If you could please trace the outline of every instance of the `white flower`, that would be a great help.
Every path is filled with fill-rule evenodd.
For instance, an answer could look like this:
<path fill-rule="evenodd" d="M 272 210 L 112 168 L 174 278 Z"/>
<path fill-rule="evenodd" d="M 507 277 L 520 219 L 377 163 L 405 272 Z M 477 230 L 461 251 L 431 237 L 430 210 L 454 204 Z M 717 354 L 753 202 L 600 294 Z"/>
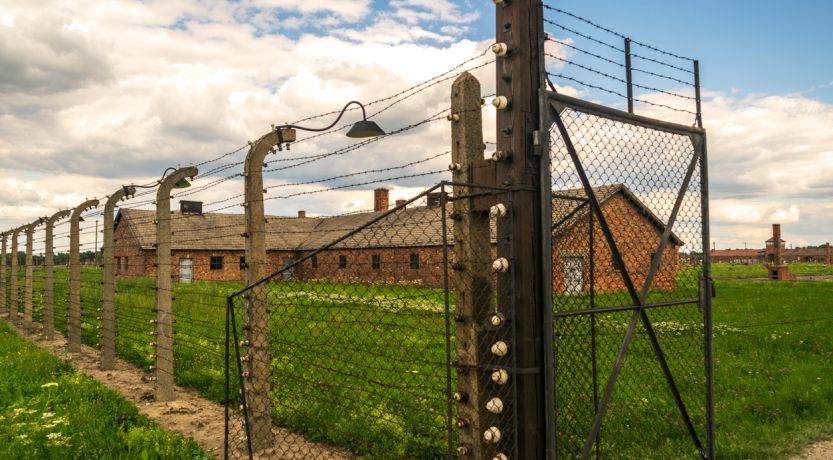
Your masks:
<path fill-rule="evenodd" d="M 57 387 L 59 383 L 55 382 L 49 382 L 42 385 L 41 386 L 42 388 Z"/>
<path fill-rule="evenodd" d="M 57 432 L 53 432 L 46 435 L 47 438 L 51 440 L 54 440 L 62 438 L 63 436 L 62 434 Z"/>
<path fill-rule="evenodd" d="M 55 414 L 51 412 L 45 412 L 42 414 L 42 418 L 49 418 L 54 416 Z"/>

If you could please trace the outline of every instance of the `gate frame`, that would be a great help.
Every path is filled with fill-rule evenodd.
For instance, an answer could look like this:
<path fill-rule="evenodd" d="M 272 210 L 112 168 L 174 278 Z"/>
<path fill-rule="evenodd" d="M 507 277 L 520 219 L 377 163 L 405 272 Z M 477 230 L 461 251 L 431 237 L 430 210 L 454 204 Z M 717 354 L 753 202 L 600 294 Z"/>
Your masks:
<path fill-rule="evenodd" d="M 569 313 L 569 316 L 603 312 L 633 310 L 633 314 L 603 395 L 597 406 L 593 424 L 585 442 L 581 458 L 589 459 L 603 420 L 609 400 L 639 319 L 645 328 L 677 406 L 692 440 L 704 459 L 715 459 L 713 330 L 712 309 L 713 283 L 711 275 L 711 257 L 709 251 L 709 209 L 708 164 L 706 133 L 703 128 L 700 103 L 699 64 L 694 60 L 695 87 L 697 109 L 695 126 L 687 126 L 633 114 L 543 89 L 541 91 L 541 124 L 535 140 L 542 146 L 549 146 L 550 130 L 554 126 L 558 129 L 579 175 L 591 209 L 591 216 L 597 219 L 614 258 L 621 261 L 621 256 L 595 196 L 561 117 L 561 113 L 568 108 L 590 115 L 652 130 L 685 136 L 690 139 L 694 153 L 670 217 L 662 236 L 658 250 L 663 250 L 676 220 L 676 216 L 695 169 L 699 164 L 700 172 L 701 248 L 703 257 L 698 299 L 686 299 L 685 304 L 698 303 L 703 313 L 706 412 L 705 443 L 700 440 L 692 423 L 647 314 L 644 300 L 651 286 L 659 264 L 659 257 L 652 265 L 642 289 L 638 294 L 626 268 L 621 263 L 622 277 L 634 305 L 609 308 L 591 308 Z M 544 311 L 551 316 L 544 321 L 544 328 L 549 330 L 545 346 L 548 350 L 546 356 L 547 388 L 546 401 L 548 412 L 547 428 L 551 445 L 555 447 L 555 378 L 553 333 L 554 321 L 551 296 L 544 296 L 544 302 L 550 304 Z M 541 159 L 548 165 L 541 168 L 540 180 L 542 197 L 541 206 L 544 217 L 542 245 L 542 254 L 550 254 L 552 249 L 551 216 L 552 181 L 550 167 L 551 153 Z M 549 273 L 552 269 L 551 256 L 543 260 Z M 673 305 L 678 302 L 667 302 L 656 307 Z"/>

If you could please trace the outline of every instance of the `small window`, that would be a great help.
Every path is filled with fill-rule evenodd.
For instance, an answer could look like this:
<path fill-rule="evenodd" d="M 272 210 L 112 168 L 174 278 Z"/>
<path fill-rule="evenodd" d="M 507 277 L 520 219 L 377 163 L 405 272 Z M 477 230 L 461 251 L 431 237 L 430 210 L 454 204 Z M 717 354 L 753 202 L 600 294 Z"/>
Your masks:
<path fill-rule="evenodd" d="M 124 271 L 127 272 L 129 268 L 129 257 L 125 256 L 124 259 Z"/>
<path fill-rule="evenodd" d="M 410 254 L 410 268 L 415 270 L 420 268 L 420 261 L 419 254 Z"/>
<path fill-rule="evenodd" d="M 116 262 L 115 267 L 116 265 L 116 271 L 120 271 L 121 267 L 121 257 L 116 257 Z"/>
<path fill-rule="evenodd" d="M 381 261 L 380 262 L 380 257 L 378 254 L 374 254 L 373 253 L 371 262 L 372 268 L 377 270 L 380 269 Z"/>
<path fill-rule="evenodd" d="M 318 262 L 316 254 L 311 257 L 311 268 L 316 269 L 318 268 Z"/>
<path fill-rule="evenodd" d="M 239 259 L 239 267 L 241 270 L 245 270 L 247 267 L 246 260 L 245 256 L 240 256 Z"/>
<path fill-rule="evenodd" d="M 224 260 L 223 256 L 211 256 L 210 259 L 210 270 L 223 270 Z"/>
<path fill-rule="evenodd" d="M 339 258 L 339 269 L 346 269 L 347 267 L 347 256 L 345 255 L 340 255 Z"/>

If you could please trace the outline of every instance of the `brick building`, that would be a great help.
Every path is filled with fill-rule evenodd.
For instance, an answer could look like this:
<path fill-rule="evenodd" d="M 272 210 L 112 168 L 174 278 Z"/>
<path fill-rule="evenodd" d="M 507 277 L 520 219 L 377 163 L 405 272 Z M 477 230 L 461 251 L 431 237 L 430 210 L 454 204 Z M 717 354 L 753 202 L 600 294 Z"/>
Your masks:
<path fill-rule="evenodd" d="M 381 217 L 388 208 L 388 190 L 378 189 L 374 191 L 375 211 L 332 217 L 309 217 L 301 210 L 296 217 L 268 216 L 266 223 L 269 273 L 288 266 L 313 251 L 349 235 L 326 250 L 283 273 L 284 279 L 313 280 L 365 283 L 410 283 L 438 287 L 443 285 L 444 268 L 441 209 L 437 200 L 428 196 L 427 205 L 404 208 L 368 226 L 370 221 Z M 198 280 L 228 281 L 245 279 L 244 241 L 245 225 L 243 214 L 196 214 L 173 212 L 172 217 L 172 272 L 179 281 Z M 589 289 L 591 264 L 595 267 L 595 288 L 599 291 L 624 289 L 621 278 L 597 224 L 590 238 L 586 198 L 581 190 L 561 191 L 553 200 L 553 285 L 560 292 L 584 292 Z M 594 189 L 609 222 L 626 264 L 637 284 L 644 280 L 664 226 L 662 222 L 622 184 Z M 155 276 L 155 211 L 127 209 L 119 210 L 115 223 L 117 273 L 122 276 Z M 659 288 L 672 288 L 679 264 L 678 252 L 683 243 L 673 234 L 664 252 L 654 285 Z M 446 232 L 452 238 L 454 221 L 448 217 Z M 492 224 L 491 243 L 494 252 L 495 231 Z M 449 260 L 453 260 L 453 247 L 449 247 Z M 591 239 L 597 242 L 591 250 Z"/>

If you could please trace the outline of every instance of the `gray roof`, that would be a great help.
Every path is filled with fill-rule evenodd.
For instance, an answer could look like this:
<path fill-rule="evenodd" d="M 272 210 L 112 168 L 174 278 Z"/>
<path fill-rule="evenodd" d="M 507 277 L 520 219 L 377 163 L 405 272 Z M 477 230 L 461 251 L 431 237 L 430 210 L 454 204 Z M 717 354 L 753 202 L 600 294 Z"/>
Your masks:
<path fill-rule="evenodd" d="M 442 208 L 421 206 L 406 208 L 387 215 L 383 212 L 367 212 L 331 217 L 294 217 L 266 216 L 266 242 L 268 250 L 314 250 L 330 244 L 352 232 L 350 236 L 334 244 L 334 248 L 411 247 L 442 245 Z M 186 214 L 172 212 L 172 248 L 178 250 L 244 250 L 245 217 L 241 214 Z M 587 213 L 586 196 L 581 189 L 553 192 L 553 231 L 557 233 L 569 227 Z M 128 225 L 142 249 L 153 249 L 155 245 L 155 211 L 121 208 L 116 219 L 116 225 Z M 652 220 L 661 232 L 665 225 L 622 184 L 594 188 L 595 194 L 602 204 L 617 193 L 622 193 Z M 447 234 L 452 236 L 454 219 L 447 219 Z M 672 232 L 672 241 L 678 245 L 684 244 Z M 496 231 L 492 222 L 491 241 L 495 241 Z"/>

